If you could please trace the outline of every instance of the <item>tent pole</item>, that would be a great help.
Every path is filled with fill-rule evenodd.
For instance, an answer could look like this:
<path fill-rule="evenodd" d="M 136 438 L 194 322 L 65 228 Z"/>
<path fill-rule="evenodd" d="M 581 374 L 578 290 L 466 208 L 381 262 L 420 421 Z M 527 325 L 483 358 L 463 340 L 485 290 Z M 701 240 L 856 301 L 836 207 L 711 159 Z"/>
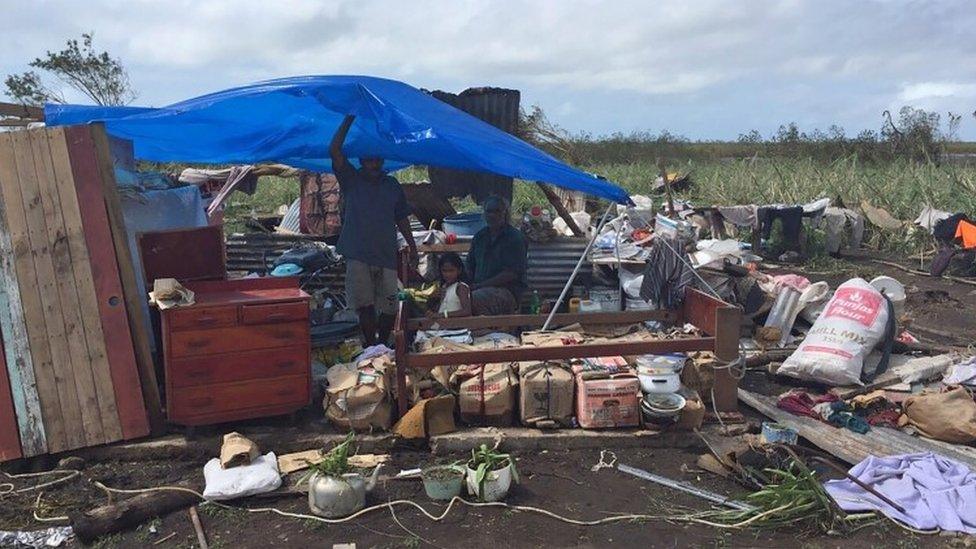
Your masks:
<path fill-rule="evenodd" d="M 617 204 L 611 202 L 583 252 L 578 261 L 568 280 L 551 310 L 542 328 L 543 332 L 548 329 L 556 313 L 566 296 L 579 270 L 584 262 L 600 232 L 607 221 L 611 212 Z"/>

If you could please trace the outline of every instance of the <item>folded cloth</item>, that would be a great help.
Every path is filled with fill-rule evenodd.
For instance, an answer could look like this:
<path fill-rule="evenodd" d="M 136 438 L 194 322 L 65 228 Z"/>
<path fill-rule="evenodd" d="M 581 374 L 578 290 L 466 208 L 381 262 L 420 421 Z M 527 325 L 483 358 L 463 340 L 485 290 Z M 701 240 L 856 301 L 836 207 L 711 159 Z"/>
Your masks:
<path fill-rule="evenodd" d="M 809 393 L 795 389 L 782 394 L 777 401 L 777 407 L 790 412 L 795 415 L 801 415 L 811 417 L 817 419 L 823 419 L 819 413 L 814 411 L 814 407 L 818 404 L 826 402 L 827 403 L 839 400 L 837 396 L 832 393 L 828 393 L 813 398 Z"/>
<path fill-rule="evenodd" d="M 824 487 L 841 509 L 848 512 L 879 511 L 914 528 L 928 530 L 938 528 L 945 530 L 976 534 L 976 474 L 963 464 L 929 452 L 882 457 L 870 456 L 850 469 L 850 474 L 903 507 L 905 512 L 901 513 L 848 479 L 831 480 L 824 483 Z"/>

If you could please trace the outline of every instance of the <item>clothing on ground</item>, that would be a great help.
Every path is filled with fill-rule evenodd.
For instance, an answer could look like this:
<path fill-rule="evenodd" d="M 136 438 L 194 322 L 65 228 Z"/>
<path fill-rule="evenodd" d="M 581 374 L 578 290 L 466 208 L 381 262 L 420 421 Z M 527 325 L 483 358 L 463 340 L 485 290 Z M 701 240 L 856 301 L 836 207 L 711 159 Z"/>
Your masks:
<path fill-rule="evenodd" d="M 669 239 L 662 237 L 656 237 L 653 241 L 647 260 L 640 292 L 640 296 L 643 300 L 654 303 L 657 307 L 665 309 L 674 309 L 683 302 L 685 289 L 694 283 L 694 273 L 689 263 L 689 259 L 684 245 L 680 239 Z"/>
<path fill-rule="evenodd" d="M 966 465 L 932 453 L 919 453 L 882 457 L 870 456 L 852 468 L 850 474 L 904 508 L 905 512 L 900 512 L 848 479 L 831 480 L 824 483 L 824 487 L 842 510 L 849 512 L 879 511 L 890 517 L 917 529 L 929 530 L 938 528 L 943 530 L 964 532 L 970 534 L 976 533 L 976 476 Z"/>
<path fill-rule="evenodd" d="M 396 270 L 374 266 L 355 260 L 347 260 L 346 269 L 346 287 L 347 301 L 350 308 L 357 310 L 370 306 L 374 307 L 377 313 L 387 315 L 395 315 L 396 307 L 396 297 L 399 287 Z"/>
<path fill-rule="evenodd" d="M 467 271 L 475 284 L 480 284 L 505 271 L 510 271 L 516 274 L 516 280 L 505 287 L 517 300 L 527 286 L 526 278 L 527 262 L 527 244 L 522 234 L 515 228 L 506 224 L 497 235 L 492 233 L 487 227 L 480 230 L 473 237 L 467 259 Z"/>
<path fill-rule="evenodd" d="M 396 269 L 398 256 L 396 223 L 408 216 L 410 212 L 403 189 L 394 177 L 385 174 L 375 181 L 347 162 L 335 172 L 341 189 L 343 208 L 343 224 L 336 249 L 348 260 L 355 260 L 371 266 Z"/>
<path fill-rule="evenodd" d="M 473 313 L 478 316 L 493 316 L 513 314 L 517 311 L 518 303 L 516 299 L 510 291 L 504 288 L 490 287 L 484 287 L 472 291 L 472 303 Z"/>

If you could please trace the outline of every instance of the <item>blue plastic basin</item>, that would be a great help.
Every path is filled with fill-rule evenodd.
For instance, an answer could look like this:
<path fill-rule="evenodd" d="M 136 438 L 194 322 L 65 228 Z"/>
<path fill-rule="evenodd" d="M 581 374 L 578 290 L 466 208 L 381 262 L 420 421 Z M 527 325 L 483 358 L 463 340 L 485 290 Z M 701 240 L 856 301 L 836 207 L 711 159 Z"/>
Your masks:
<path fill-rule="evenodd" d="M 474 236 L 478 231 L 486 226 L 486 223 L 482 212 L 468 212 L 445 217 L 443 221 L 443 230 L 447 233 L 453 233 L 458 236 Z"/>

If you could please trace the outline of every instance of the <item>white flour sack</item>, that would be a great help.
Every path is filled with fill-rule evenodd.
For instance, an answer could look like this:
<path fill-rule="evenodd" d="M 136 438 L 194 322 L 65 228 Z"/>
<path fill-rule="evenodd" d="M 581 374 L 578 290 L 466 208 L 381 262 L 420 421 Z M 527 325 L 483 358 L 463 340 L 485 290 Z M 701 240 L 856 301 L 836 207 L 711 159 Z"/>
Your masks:
<path fill-rule="evenodd" d="M 835 292 L 799 347 L 784 363 L 778 372 L 792 377 L 834 385 L 861 385 L 860 377 L 864 359 L 884 336 L 888 315 L 886 302 L 882 294 L 863 279 L 855 278 L 844 283 Z"/>

